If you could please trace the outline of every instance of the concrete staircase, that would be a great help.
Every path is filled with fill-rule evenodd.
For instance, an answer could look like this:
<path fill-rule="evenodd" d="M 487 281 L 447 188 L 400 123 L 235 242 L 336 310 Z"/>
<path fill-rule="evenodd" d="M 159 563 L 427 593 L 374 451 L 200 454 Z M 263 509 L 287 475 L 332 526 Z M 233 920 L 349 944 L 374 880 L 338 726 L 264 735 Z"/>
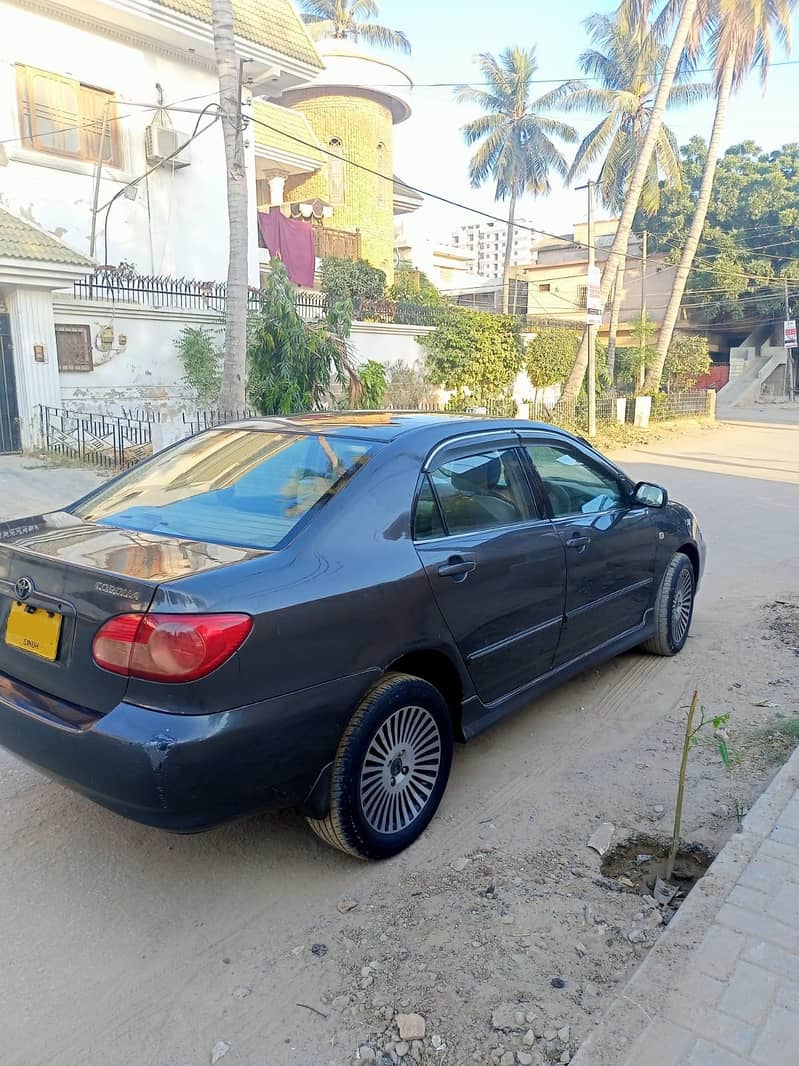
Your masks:
<path fill-rule="evenodd" d="M 759 325 L 740 346 L 730 350 L 730 376 L 728 384 L 718 392 L 718 408 L 750 406 L 758 401 L 781 398 L 784 380 L 786 357 L 786 350 L 781 344 L 781 332 L 772 322 Z"/>

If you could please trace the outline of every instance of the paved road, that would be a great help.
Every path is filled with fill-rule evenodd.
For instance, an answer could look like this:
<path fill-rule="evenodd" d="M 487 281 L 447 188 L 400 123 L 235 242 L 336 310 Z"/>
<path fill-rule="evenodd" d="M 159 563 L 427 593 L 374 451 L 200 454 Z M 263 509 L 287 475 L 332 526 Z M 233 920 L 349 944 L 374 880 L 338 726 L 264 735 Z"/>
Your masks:
<path fill-rule="evenodd" d="M 294 816 L 259 815 L 196 837 L 171 837 L 125 822 L 0 753 L 0 937 L 3 978 L 0 982 L 0 1043 L 3 1066 L 186 1066 L 205 1062 L 218 1038 L 231 1040 L 228 1062 L 253 1066 L 324 1066 L 351 1061 L 353 1046 L 325 1050 L 321 1023 L 297 1004 L 318 1002 L 331 977 L 296 950 L 330 928 L 340 896 L 392 898 L 406 873 L 441 866 L 486 842 L 508 850 L 557 845 L 577 834 L 581 841 L 597 812 L 642 803 L 653 787 L 635 774 L 602 771 L 633 737 L 653 737 L 695 680 L 721 703 L 733 672 L 756 676 L 763 652 L 746 638 L 762 620 L 762 606 L 799 581 L 796 533 L 799 517 L 799 417 L 793 412 L 755 412 L 728 426 L 664 440 L 620 457 L 632 474 L 662 482 L 699 513 L 712 550 L 690 645 L 676 661 L 629 656 L 572 683 L 459 750 L 447 797 L 431 829 L 413 849 L 389 864 L 365 866 L 325 849 Z M 29 469 L 29 460 L 0 462 L 0 509 L 32 512 L 75 496 L 88 485 L 85 471 Z M 240 1002 L 231 993 L 242 982 L 259 992 Z"/>

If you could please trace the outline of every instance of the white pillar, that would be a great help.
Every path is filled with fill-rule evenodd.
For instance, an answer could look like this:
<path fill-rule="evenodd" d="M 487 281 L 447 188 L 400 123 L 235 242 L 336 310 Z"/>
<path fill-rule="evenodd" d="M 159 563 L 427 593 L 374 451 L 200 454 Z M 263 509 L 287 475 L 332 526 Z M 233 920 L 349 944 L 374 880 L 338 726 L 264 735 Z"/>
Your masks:
<path fill-rule="evenodd" d="M 270 196 L 270 206 L 281 206 L 284 202 L 286 177 L 282 174 L 268 177 L 268 181 Z"/>
<path fill-rule="evenodd" d="M 61 397 L 54 325 L 52 294 L 48 289 L 17 288 L 11 290 L 6 300 L 10 317 L 22 445 L 25 449 L 33 447 L 38 443 L 39 405 L 58 407 L 61 403 Z M 43 361 L 37 360 L 37 352 L 43 352 Z"/>

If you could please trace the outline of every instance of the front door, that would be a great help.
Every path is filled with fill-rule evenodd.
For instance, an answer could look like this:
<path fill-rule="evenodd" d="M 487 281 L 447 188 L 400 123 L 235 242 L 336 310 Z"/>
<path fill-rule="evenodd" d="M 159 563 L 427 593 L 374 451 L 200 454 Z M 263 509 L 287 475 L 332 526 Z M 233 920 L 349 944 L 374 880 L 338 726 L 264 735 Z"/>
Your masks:
<path fill-rule="evenodd" d="M 425 473 L 416 507 L 414 527 L 415 543 L 441 613 L 460 650 L 480 700 L 487 705 L 528 684 L 551 668 L 562 622 L 565 593 L 565 549 L 551 521 L 540 512 L 530 488 L 517 438 L 508 438 L 452 448 L 434 457 Z"/>
<path fill-rule="evenodd" d="M 16 452 L 20 451 L 20 437 L 17 398 L 12 347 L 10 333 L 10 321 L 8 315 L 0 314 L 0 453 Z"/>
<path fill-rule="evenodd" d="M 598 456 L 565 442 L 544 439 L 525 440 L 526 450 L 538 476 L 566 553 L 567 581 L 565 620 L 555 659 L 555 666 L 577 659 L 618 636 L 642 625 L 653 601 L 657 530 L 652 511 L 635 503 L 622 477 Z"/>

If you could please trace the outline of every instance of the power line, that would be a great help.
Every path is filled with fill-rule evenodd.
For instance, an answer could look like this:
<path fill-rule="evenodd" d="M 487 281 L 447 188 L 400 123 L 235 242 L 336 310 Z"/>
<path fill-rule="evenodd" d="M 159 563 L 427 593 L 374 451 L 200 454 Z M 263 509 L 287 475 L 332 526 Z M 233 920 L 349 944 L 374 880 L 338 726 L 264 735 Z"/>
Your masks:
<path fill-rule="evenodd" d="M 411 88 L 457 89 L 463 87 L 477 87 L 482 88 L 491 87 L 491 83 L 483 81 L 465 79 L 459 82 L 417 82 L 409 79 Z M 556 78 L 531 79 L 529 84 L 562 84 L 566 82 L 594 82 L 601 81 L 601 77 L 588 75 L 572 75 Z M 369 88 L 401 88 L 408 89 L 408 81 L 404 82 L 373 82 L 363 86 Z M 769 69 L 799 65 L 799 60 L 786 60 L 767 64 Z M 717 72 L 714 67 L 692 69 L 691 75 Z"/>
<path fill-rule="evenodd" d="M 329 157 L 335 158 L 357 169 L 394 184 L 395 180 L 394 176 L 385 174 L 346 156 L 334 152 L 318 143 L 314 144 L 302 138 L 279 129 L 251 115 L 250 121 L 259 126 L 305 147 L 316 150 Z M 489 212 L 415 186 L 406 181 L 398 183 L 421 196 L 508 226 L 508 220 Z M 588 250 L 589 246 L 584 242 L 577 241 L 573 237 L 567 237 L 522 223 L 513 222 L 513 227 L 534 234 L 540 234 L 573 247 Z M 775 279 L 770 276 L 728 272 L 728 276 L 733 277 L 737 276 L 748 280 L 772 283 Z M 643 256 L 634 254 L 627 251 L 626 260 L 643 262 Z M 599 246 L 594 243 L 594 251 L 608 250 L 603 246 Z"/>

